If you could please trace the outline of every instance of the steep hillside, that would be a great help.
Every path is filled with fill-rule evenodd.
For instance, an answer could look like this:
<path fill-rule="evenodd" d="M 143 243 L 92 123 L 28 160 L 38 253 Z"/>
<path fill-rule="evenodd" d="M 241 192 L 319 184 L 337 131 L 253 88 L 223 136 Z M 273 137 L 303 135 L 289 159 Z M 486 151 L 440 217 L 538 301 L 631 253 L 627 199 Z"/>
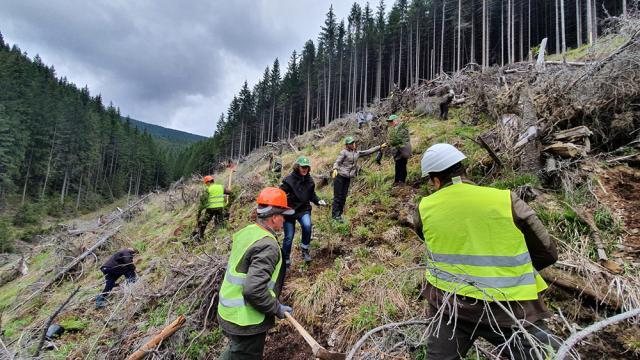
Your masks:
<path fill-rule="evenodd" d="M 200 179 L 172 186 L 167 192 L 153 193 L 130 211 L 99 211 L 43 237 L 39 243 L 26 247 L 30 273 L 2 285 L 0 296 L 2 342 L 21 358 L 34 354 L 48 317 L 60 306 L 78 285 L 80 290 L 54 321 L 70 330 L 51 342 L 44 358 L 125 358 L 180 315 L 185 315 L 186 325 L 149 355 L 155 358 L 215 359 L 227 342 L 215 322 L 217 286 L 222 277 L 232 233 L 248 224 L 256 195 L 262 187 L 278 183 L 269 169 L 269 158 L 281 155 L 285 175 L 298 155 L 310 156 L 320 198 L 332 200 L 329 171 L 346 135 L 357 136 L 361 150 L 384 142 L 383 119 L 397 106 L 400 120 L 409 126 L 414 156 L 410 159 L 407 185 L 393 188 L 393 162 L 387 153 L 379 165 L 369 158 L 362 161 L 363 170 L 352 184 L 343 224 L 331 221 L 329 208 L 313 208 L 312 264 L 304 264 L 296 247 L 281 300 L 293 306 L 295 315 L 326 348 L 354 353 L 356 359 L 425 358 L 425 334 L 447 318 L 427 318 L 424 295 L 425 247 L 412 229 L 412 215 L 420 198 L 433 190 L 420 175 L 420 156 L 432 143 L 449 142 L 464 151 L 470 179 L 479 184 L 512 190 L 531 204 L 556 241 L 561 259 L 542 274 L 551 286 L 543 297 L 553 315 L 546 323 L 562 340 L 598 321 L 640 307 L 640 221 L 636 210 L 640 207 L 640 185 L 638 123 L 638 82 L 633 80 L 640 70 L 636 60 L 640 49 L 639 32 L 634 32 L 606 60 L 577 67 L 549 64 L 546 70 L 535 70 L 532 64 L 524 63 L 479 72 L 472 68 L 399 92 L 374 108 L 380 119 L 358 130 L 353 118 L 338 119 L 327 126 L 283 142 L 255 149 L 238 164 L 229 223 L 207 232 L 204 241 L 196 242 L 188 237 L 194 225 Z M 584 358 L 637 358 L 640 353 L 640 327 L 635 322 L 620 322 L 579 343 L 575 355 Z M 98 268 L 112 252 L 123 246 L 134 246 L 142 252 L 136 261 L 140 278 L 134 285 L 121 284 L 105 309 L 95 310 L 93 300 L 103 284 Z M 303 339 L 285 322 L 280 322 L 268 335 L 265 359 L 309 359 L 313 357 Z M 449 120 L 439 120 L 433 113 L 440 98 L 432 95 L 447 86 L 456 90 L 459 107 L 451 109 Z M 55 274 L 98 240 L 113 233 L 105 244 L 59 280 Z M 500 350 L 482 341 L 468 358 L 497 359 Z M 217 174 L 218 181 L 226 180 L 227 172 Z M 105 216 L 100 227 L 95 219 L 101 214 Z M 610 90 L 613 83 L 619 87 L 617 93 Z M 396 321 L 402 324 L 376 328 Z"/>

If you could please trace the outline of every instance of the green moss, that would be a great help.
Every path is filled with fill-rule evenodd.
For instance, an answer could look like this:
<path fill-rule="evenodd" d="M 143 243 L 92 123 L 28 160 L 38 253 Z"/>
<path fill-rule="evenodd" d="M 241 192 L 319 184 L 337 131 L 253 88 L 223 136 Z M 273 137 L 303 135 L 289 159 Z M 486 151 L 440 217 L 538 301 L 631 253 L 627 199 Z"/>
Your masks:
<path fill-rule="evenodd" d="M 84 321 L 74 318 L 68 318 L 70 319 L 65 319 L 61 321 L 60 322 L 60 326 L 62 326 L 65 330 L 66 331 L 81 331 L 87 328 L 88 326 L 88 322 Z"/>

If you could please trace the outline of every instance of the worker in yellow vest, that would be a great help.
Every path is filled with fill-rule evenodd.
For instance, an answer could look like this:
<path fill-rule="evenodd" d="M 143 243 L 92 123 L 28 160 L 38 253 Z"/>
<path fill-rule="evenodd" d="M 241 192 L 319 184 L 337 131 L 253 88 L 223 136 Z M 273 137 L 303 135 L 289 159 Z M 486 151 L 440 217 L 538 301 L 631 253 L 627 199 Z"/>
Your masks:
<path fill-rule="evenodd" d="M 286 193 L 279 188 L 267 187 L 261 191 L 257 198 L 256 223 L 247 226 L 233 235 L 232 247 L 227 266 L 227 270 L 219 292 L 218 319 L 220 325 L 230 341 L 229 347 L 221 354 L 220 359 L 230 360 L 241 359 L 261 359 L 267 331 L 274 326 L 276 316 L 281 319 L 285 318 L 285 312 L 292 313 L 292 308 L 279 302 L 278 298 L 284 278 L 283 257 L 275 234 L 283 230 L 285 215 L 292 215 L 296 212 L 288 207 Z"/>
<path fill-rule="evenodd" d="M 557 261 L 556 247 L 543 225 L 529 206 L 510 191 L 475 185 L 465 177 L 465 169 L 462 163 L 466 156 L 452 145 L 442 143 L 433 145 L 425 152 L 421 162 L 422 176 L 428 176 L 436 189 L 434 193 L 421 199 L 415 221 L 417 234 L 425 241 L 427 249 L 427 295 L 430 316 L 443 314 L 443 319 L 429 336 L 427 344 L 427 358 L 442 360 L 463 358 L 479 336 L 502 348 L 502 356 L 517 359 L 530 359 L 536 351 L 544 354 L 544 346 L 558 347 L 558 343 L 541 320 L 550 316 L 540 294 L 548 286 L 537 272 Z M 532 337 L 514 334 L 514 317 L 524 326 Z M 529 340 L 534 339 L 543 348 L 535 347 Z"/>
<path fill-rule="evenodd" d="M 204 233 L 209 222 L 215 217 L 215 222 L 221 222 L 224 216 L 224 209 L 226 205 L 225 196 L 231 194 L 231 188 L 226 188 L 220 184 L 215 183 L 213 175 L 208 175 L 204 177 L 205 192 L 205 198 L 198 213 L 198 221 L 197 228 L 193 231 L 192 236 L 196 236 L 200 239 L 204 238 Z M 202 215 L 202 211 L 204 211 L 204 215 Z"/>

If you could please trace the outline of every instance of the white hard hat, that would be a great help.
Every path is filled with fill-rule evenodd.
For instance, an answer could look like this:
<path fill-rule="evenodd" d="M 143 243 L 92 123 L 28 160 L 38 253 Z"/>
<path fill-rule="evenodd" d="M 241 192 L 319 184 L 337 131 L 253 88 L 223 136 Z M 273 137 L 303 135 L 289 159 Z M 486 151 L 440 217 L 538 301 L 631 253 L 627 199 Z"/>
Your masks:
<path fill-rule="evenodd" d="M 426 176 L 430 173 L 440 172 L 447 169 L 465 159 L 465 155 L 452 145 L 444 143 L 439 143 L 433 145 L 425 151 L 421 161 L 422 177 Z"/>

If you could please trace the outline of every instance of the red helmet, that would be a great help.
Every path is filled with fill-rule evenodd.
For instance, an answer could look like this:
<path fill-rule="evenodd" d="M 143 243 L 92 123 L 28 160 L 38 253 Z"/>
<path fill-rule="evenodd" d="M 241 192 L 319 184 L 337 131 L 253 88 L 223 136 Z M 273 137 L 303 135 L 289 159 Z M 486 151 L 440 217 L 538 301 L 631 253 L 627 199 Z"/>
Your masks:
<path fill-rule="evenodd" d="M 288 206 L 286 193 L 282 190 L 278 188 L 274 187 L 267 187 L 262 190 L 257 197 L 257 201 L 258 205 L 269 206 L 273 206 L 282 208 L 286 209 L 290 209 Z"/>
<path fill-rule="evenodd" d="M 204 183 L 207 184 L 214 181 L 214 177 L 212 175 L 208 175 L 204 177 Z"/>

